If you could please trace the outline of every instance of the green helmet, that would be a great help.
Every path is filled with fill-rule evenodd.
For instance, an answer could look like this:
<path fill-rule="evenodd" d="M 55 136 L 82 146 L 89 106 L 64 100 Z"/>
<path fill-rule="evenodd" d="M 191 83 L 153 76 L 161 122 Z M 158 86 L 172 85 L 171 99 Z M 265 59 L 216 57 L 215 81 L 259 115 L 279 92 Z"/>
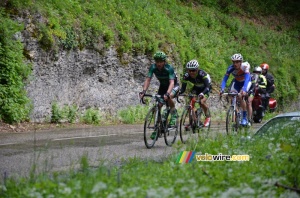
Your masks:
<path fill-rule="evenodd" d="M 154 56 L 154 60 L 160 60 L 165 61 L 167 57 L 165 53 L 160 51 L 159 51 L 155 53 Z"/>

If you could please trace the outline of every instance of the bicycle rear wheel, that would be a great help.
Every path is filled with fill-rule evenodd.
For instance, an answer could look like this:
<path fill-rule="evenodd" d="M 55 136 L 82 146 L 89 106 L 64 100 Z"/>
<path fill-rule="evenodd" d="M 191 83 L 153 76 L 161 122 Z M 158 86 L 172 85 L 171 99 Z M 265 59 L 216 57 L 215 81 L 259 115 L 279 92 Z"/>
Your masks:
<path fill-rule="evenodd" d="M 189 108 L 185 108 L 181 116 L 180 125 L 180 136 L 182 143 L 187 143 L 189 140 L 193 135 L 193 120 L 190 114 L 190 110 Z"/>
<path fill-rule="evenodd" d="M 146 116 L 144 124 L 144 141 L 147 148 L 149 149 L 153 147 L 158 137 L 158 111 L 157 107 L 154 107 L 150 109 Z"/>
<path fill-rule="evenodd" d="M 176 139 L 178 132 L 178 115 L 176 110 L 176 121 L 174 122 L 172 122 L 171 117 L 172 119 L 172 114 L 169 112 L 167 115 L 166 119 L 166 123 L 164 131 L 164 137 L 166 145 L 171 146 L 172 146 Z"/>
<path fill-rule="evenodd" d="M 211 120 L 210 119 L 209 124 L 208 126 L 204 126 L 205 121 L 206 117 L 204 111 L 203 112 L 202 108 L 198 108 L 197 111 L 197 124 L 198 132 L 203 134 L 203 135 L 207 136 L 209 132 L 211 124 Z M 210 115 L 210 112 L 208 108 L 208 115 Z"/>
<path fill-rule="evenodd" d="M 237 132 L 239 122 L 238 124 L 238 117 L 237 113 L 232 106 L 228 109 L 226 117 L 226 129 L 227 135 L 230 135 L 234 133 L 235 132 Z"/>

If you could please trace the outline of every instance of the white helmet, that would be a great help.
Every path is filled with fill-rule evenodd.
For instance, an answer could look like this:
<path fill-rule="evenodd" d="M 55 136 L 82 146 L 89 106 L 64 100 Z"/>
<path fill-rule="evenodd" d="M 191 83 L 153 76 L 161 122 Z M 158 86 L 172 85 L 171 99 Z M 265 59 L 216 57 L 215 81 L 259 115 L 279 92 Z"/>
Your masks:
<path fill-rule="evenodd" d="M 198 61 L 196 60 L 192 60 L 190 61 L 186 64 L 186 68 L 189 69 L 198 69 L 199 65 Z"/>
<path fill-rule="evenodd" d="M 259 72 L 261 75 L 262 71 L 262 68 L 258 66 L 256 66 L 253 70 L 254 73 Z"/>
<path fill-rule="evenodd" d="M 243 56 L 242 55 L 238 53 L 239 54 L 236 54 L 232 55 L 231 60 L 234 61 L 243 61 Z"/>
<path fill-rule="evenodd" d="M 245 61 L 247 62 L 243 62 L 242 65 L 242 66 L 247 67 L 250 69 L 250 67 L 251 67 L 249 62 Z"/>

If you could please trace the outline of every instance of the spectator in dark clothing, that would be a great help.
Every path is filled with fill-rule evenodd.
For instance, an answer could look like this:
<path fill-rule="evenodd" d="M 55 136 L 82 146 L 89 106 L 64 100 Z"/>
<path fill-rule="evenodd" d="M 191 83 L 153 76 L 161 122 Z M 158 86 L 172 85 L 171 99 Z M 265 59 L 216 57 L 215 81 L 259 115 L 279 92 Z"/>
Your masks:
<path fill-rule="evenodd" d="M 264 109 L 267 110 L 267 109 L 269 105 L 269 100 L 271 96 L 271 93 L 273 93 L 275 89 L 274 79 L 273 74 L 272 76 L 269 72 L 268 74 L 269 66 L 267 63 L 263 63 L 259 66 L 262 68 L 262 74 L 266 77 L 267 83 L 266 90 L 266 94 L 265 98 L 263 102 Z"/>

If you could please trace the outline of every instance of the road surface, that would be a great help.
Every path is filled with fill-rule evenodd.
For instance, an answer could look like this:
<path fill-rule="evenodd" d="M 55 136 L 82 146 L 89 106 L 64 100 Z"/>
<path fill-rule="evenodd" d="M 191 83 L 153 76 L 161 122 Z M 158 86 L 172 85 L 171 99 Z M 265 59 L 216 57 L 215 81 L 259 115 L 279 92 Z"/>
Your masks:
<path fill-rule="evenodd" d="M 28 176 L 32 170 L 36 173 L 67 170 L 80 167 L 80 161 L 84 155 L 89 159 L 89 165 L 96 167 L 101 164 L 110 165 L 121 165 L 127 159 L 137 157 L 144 159 L 150 159 L 159 161 L 167 157 L 172 153 L 177 154 L 178 150 L 184 150 L 184 144 L 177 144 L 173 147 L 166 146 L 163 138 L 158 139 L 153 149 L 147 149 L 144 144 L 143 137 L 143 125 L 118 125 L 114 126 L 94 127 L 59 129 L 48 131 L 44 131 L 20 133 L 6 133 L 0 134 L 0 183 L 2 183 L 6 177 L 11 177 Z M 211 126 L 210 134 L 225 133 L 225 123 L 215 122 Z M 251 131 L 255 131 L 261 124 L 257 124 L 252 127 Z M 179 135 L 176 141 L 180 141 Z"/>

